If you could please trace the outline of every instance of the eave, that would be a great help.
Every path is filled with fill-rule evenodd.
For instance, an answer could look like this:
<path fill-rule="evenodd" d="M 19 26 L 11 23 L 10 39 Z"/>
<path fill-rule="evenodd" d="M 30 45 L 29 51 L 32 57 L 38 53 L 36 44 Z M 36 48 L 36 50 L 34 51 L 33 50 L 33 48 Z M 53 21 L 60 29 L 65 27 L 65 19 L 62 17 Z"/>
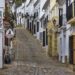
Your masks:
<path fill-rule="evenodd" d="M 27 8 L 29 5 L 32 1 L 33 0 L 29 0 L 29 3 L 27 4 Z"/>
<path fill-rule="evenodd" d="M 47 0 L 44 5 L 43 8 L 44 9 L 46 9 L 50 3 L 50 0 Z"/>
<path fill-rule="evenodd" d="M 35 1 L 34 6 L 36 6 L 40 1 L 41 0 L 36 0 L 36 3 Z"/>

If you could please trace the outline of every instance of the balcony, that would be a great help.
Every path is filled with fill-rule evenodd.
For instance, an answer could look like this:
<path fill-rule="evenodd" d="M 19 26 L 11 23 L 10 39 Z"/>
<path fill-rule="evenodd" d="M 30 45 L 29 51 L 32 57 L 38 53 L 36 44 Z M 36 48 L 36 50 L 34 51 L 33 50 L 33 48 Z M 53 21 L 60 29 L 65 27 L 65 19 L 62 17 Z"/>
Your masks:
<path fill-rule="evenodd" d="M 68 23 L 73 25 L 74 23 L 75 25 L 75 1 L 73 2 L 68 6 L 67 7 L 67 19 Z"/>

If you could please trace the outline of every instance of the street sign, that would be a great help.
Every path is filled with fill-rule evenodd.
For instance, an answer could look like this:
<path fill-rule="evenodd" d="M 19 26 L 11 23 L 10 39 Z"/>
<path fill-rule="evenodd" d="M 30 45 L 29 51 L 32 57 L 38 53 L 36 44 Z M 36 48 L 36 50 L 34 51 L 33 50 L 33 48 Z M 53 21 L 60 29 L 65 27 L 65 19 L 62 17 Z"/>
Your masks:
<path fill-rule="evenodd" d="M 9 40 L 10 39 L 14 37 L 14 31 L 13 33 L 12 29 L 8 29 L 6 33 L 6 36 Z"/>

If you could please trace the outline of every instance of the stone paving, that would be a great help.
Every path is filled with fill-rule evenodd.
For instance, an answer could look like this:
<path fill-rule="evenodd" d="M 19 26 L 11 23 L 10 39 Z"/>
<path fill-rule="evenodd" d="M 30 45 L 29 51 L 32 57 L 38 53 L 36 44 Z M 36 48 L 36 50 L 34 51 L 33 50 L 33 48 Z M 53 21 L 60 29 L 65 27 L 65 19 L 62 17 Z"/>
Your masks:
<path fill-rule="evenodd" d="M 0 70 L 0 75 L 75 75 L 75 73 L 66 66 L 63 64 L 62 64 L 55 60 L 53 60 L 47 56 L 46 52 L 42 47 L 38 40 L 37 40 L 29 33 L 30 32 L 24 29 L 16 29 L 16 46 L 14 46 L 15 52 L 15 61 L 10 65 L 6 65 L 6 66 L 5 68 Z"/>

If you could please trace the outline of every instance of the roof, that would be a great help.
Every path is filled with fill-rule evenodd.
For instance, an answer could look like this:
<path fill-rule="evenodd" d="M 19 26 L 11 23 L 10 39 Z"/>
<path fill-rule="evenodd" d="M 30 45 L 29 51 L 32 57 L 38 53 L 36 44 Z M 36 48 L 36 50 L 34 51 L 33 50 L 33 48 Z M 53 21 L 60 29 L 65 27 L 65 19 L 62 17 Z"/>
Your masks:
<path fill-rule="evenodd" d="M 43 9 L 46 9 L 50 3 L 50 0 L 46 0 L 45 5 L 44 3 Z"/>
<path fill-rule="evenodd" d="M 57 1 L 59 5 L 63 5 L 66 0 L 55 0 Z"/>

